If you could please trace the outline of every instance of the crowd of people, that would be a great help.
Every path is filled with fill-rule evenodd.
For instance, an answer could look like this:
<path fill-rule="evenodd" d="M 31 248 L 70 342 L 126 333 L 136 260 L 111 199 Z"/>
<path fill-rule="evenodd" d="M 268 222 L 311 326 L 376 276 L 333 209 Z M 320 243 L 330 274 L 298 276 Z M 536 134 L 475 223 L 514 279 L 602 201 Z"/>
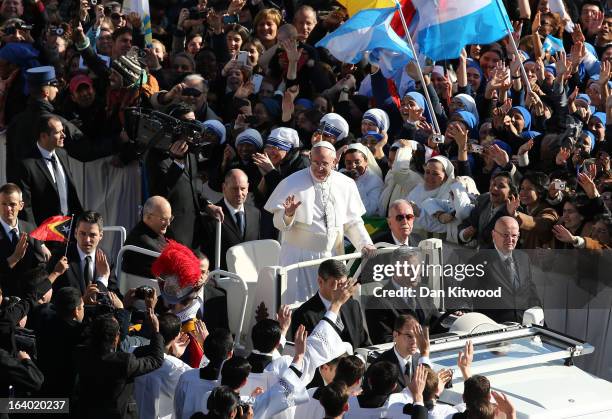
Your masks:
<path fill-rule="evenodd" d="M 430 299 L 378 300 L 365 307 L 350 296 L 354 286 L 343 263 L 328 259 L 318 267 L 290 271 L 283 302 L 302 304 L 292 313 L 284 305 L 274 319 L 259 314 L 251 333 L 252 352 L 234 356 L 226 292 L 207 275 L 216 256 L 227 270 L 226 251 L 237 244 L 262 239 L 280 240 L 280 266 L 342 254 L 348 242 L 368 259 L 376 255 L 376 242 L 400 246 L 393 256 L 417 265 L 419 256 L 408 249 L 431 237 L 467 249 L 492 249 L 497 260 L 486 271 L 489 282 L 469 283 L 465 287 L 503 288 L 504 299 L 493 307 L 470 305 L 498 322 L 521 321 L 524 311 L 541 305 L 524 249 L 583 249 L 601 252 L 612 247 L 612 141 L 606 120 L 612 121 L 612 1 L 503 0 L 515 32 L 493 44 L 467 46 L 456 59 L 422 65 L 410 62 L 396 80 L 386 79 L 373 63 L 343 64 L 316 43 L 349 19 L 347 9 L 333 1 L 210 0 L 150 0 L 150 20 L 114 1 L 3 0 L 0 4 L 0 125 L 6 139 L 6 184 L 0 188 L 0 397 L 66 397 L 76 418 L 362 417 L 377 409 L 390 417 L 490 418 L 516 415 L 507 396 L 491 391 L 488 379 L 470 373 L 473 349 L 469 344 L 457 360 L 464 377 L 464 405 L 450 406 L 435 403 L 451 375 L 430 369 L 428 329 L 441 315 Z M 118 168 L 140 163 L 143 189 L 141 222 L 129 228 L 126 244 L 160 252 L 159 258 L 128 252 L 120 269 L 131 275 L 158 279 L 159 285 L 120 292 L 113 256 L 101 250 L 105 216 L 83 205 L 68 159 L 86 162 L 105 158 Z M 38 241 L 29 234 L 52 216 L 72 216 L 67 243 Z M 393 348 L 367 364 L 353 353 L 359 347 L 393 341 Z M 414 286 L 414 279 L 397 275 L 385 279 L 384 291 Z M 384 227 L 371 234 L 365 224 L 376 217 L 385 221 Z M 294 357 L 281 356 L 287 339 L 295 341 Z M 221 223 L 221 255 L 217 255 L 214 239 L 217 223 Z M 147 45 L 149 22 L 154 39 Z"/>

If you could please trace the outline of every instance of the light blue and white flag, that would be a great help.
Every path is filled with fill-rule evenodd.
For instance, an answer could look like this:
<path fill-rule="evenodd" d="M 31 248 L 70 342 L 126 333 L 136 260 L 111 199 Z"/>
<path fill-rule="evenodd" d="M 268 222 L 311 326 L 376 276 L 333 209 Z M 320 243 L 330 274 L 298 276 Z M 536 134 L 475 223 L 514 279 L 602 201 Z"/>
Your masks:
<path fill-rule="evenodd" d="M 436 61 L 456 58 L 460 56 L 461 49 L 470 44 L 489 44 L 497 41 L 508 34 L 508 30 L 511 26 L 504 7 L 499 0 L 406 0 L 411 2 L 416 12 L 409 23 L 415 28 L 415 38 L 419 52 Z"/>
<path fill-rule="evenodd" d="M 333 32 L 329 34 L 316 44 L 317 47 L 323 47 L 329 50 L 334 57 L 342 62 L 355 64 L 359 62 L 365 57 L 372 63 L 379 67 L 386 78 L 394 78 L 413 58 L 412 52 L 404 40 L 399 37 L 390 26 L 390 22 L 397 8 L 385 8 L 383 9 L 365 9 L 358 12 Z"/>
<path fill-rule="evenodd" d="M 557 38 L 550 35 L 547 36 L 542 44 L 542 47 L 544 51 L 552 55 L 556 54 L 556 53 L 561 51 L 565 51 L 562 40 Z"/>

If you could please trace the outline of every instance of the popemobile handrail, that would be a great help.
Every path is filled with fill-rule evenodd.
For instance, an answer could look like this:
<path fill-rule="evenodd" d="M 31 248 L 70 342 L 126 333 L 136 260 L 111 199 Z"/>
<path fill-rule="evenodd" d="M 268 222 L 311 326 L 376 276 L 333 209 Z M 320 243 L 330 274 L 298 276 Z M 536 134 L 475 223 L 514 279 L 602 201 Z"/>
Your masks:
<path fill-rule="evenodd" d="M 236 334 L 234 345 L 236 347 L 241 347 L 240 342 L 242 330 L 243 328 L 247 305 L 248 291 L 248 287 L 245 281 L 238 274 L 223 270 L 219 269 L 215 269 L 209 273 L 209 278 L 213 277 L 220 280 L 230 280 L 238 283 L 241 285 L 243 293 L 242 306 L 240 317 L 239 329 Z"/>

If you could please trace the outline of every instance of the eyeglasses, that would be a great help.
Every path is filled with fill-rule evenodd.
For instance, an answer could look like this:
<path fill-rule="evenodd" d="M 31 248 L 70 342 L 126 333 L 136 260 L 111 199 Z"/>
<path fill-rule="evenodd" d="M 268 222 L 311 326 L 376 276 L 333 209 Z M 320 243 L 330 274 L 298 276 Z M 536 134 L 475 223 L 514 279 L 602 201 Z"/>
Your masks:
<path fill-rule="evenodd" d="M 110 16 L 112 20 L 121 20 L 126 18 L 125 15 L 124 15 L 117 13 L 112 13 Z"/>
<path fill-rule="evenodd" d="M 399 214 L 395 216 L 395 220 L 398 222 L 400 222 L 405 219 L 405 220 L 410 221 L 414 219 L 415 218 L 414 214 Z"/>
<path fill-rule="evenodd" d="M 504 237 L 504 239 L 508 239 L 510 238 L 514 240 L 516 240 L 519 238 L 519 234 L 516 234 L 502 233 L 496 230 L 494 230 L 496 233 Z"/>
<path fill-rule="evenodd" d="M 159 215 L 149 213 L 148 215 L 157 219 L 161 222 L 166 224 L 170 224 L 174 220 L 174 216 L 172 216 L 168 218 L 157 216 Z"/>

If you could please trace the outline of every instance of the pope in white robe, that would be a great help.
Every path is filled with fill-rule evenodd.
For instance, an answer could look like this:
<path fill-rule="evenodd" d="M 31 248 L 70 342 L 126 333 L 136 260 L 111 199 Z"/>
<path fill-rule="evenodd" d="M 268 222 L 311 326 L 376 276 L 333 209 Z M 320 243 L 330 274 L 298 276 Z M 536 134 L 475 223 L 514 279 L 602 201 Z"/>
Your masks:
<path fill-rule="evenodd" d="M 273 192 L 264 208 L 274 215 L 273 219 L 275 227 L 282 232 L 280 259 L 280 265 L 285 266 L 301 262 L 329 257 L 343 253 L 343 241 L 345 234 L 356 249 L 368 255 L 374 253 L 375 249 L 363 223 L 362 217 L 366 212 L 355 183 L 352 179 L 334 170 L 337 162 L 335 149 L 332 144 L 322 141 L 313 146 L 311 153 L 311 167 L 295 173 L 283 180 Z M 290 304 L 307 301 L 317 290 L 317 267 L 289 271 L 287 279 L 287 287 L 282 296 L 282 304 Z"/>

